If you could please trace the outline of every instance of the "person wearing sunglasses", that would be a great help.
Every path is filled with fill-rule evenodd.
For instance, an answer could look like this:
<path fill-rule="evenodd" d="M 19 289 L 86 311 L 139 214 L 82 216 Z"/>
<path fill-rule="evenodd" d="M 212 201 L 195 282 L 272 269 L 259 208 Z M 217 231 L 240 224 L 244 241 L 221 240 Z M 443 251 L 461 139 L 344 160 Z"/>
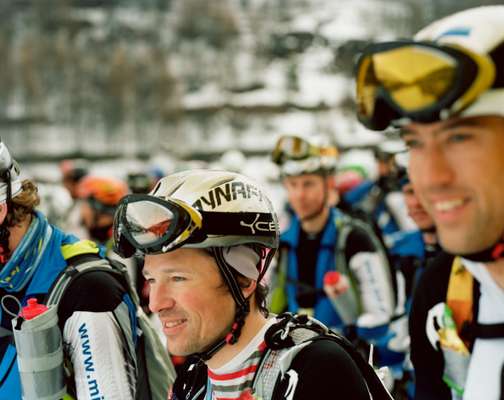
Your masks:
<path fill-rule="evenodd" d="M 150 286 L 150 309 L 159 315 L 170 353 L 179 356 L 187 356 L 188 360 L 173 387 L 170 399 L 295 399 L 330 398 L 337 395 L 342 398 L 369 399 L 368 387 L 358 366 L 341 346 L 329 340 L 310 341 L 312 334 L 307 335 L 316 326 L 319 334 L 328 331 L 314 319 L 300 319 L 294 315 L 271 316 L 266 308 L 266 289 L 263 278 L 278 247 L 278 223 L 270 201 L 256 183 L 237 173 L 213 170 L 193 170 L 179 172 L 162 178 L 148 195 L 132 194 L 122 200 L 115 214 L 114 235 L 116 251 L 126 258 L 138 252 L 145 255 L 144 273 Z M 391 398 L 383 391 L 377 399 Z"/>
<path fill-rule="evenodd" d="M 436 258 L 424 273 L 415 292 L 410 320 L 411 342 L 411 356 L 416 376 L 416 399 L 498 399 L 504 396 L 504 74 L 504 6 L 488 6 L 465 10 L 435 22 L 420 31 L 413 39 L 374 44 L 364 50 L 358 62 L 356 77 L 358 116 L 361 122 L 371 129 L 399 128 L 409 151 L 409 175 L 416 193 L 425 209 L 433 218 L 442 248 L 451 255 Z"/>
<path fill-rule="evenodd" d="M 337 161 L 335 148 L 319 146 L 302 137 L 281 135 L 272 154 L 272 160 L 278 164 L 290 206 L 294 213 L 286 230 L 281 234 L 278 264 L 271 275 L 272 282 L 271 311 L 276 312 L 289 311 L 309 314 L 331 327 L 343 332 L 352 340 L 366 346 L 376 345 L 379 366 L 395 366 L 399 376 L 407 339 L 397 332 L 389 331 L 390 323 L 398 308 L 394 288 L 394 280 L 384 248 L 370 227 L 362 221 L 354 219 L 329 204 L 329 192 Z M 333 285 L 326 285 L 334 271 L 340 273 L 350 284 L 344 294 Z M 394 324 L 403 332 L 407 332 L 407 320 L 404 315 L 401 321 Z M 388 339 L 395 337 L 393 342 L 384 338 L 388 335 Z"/>

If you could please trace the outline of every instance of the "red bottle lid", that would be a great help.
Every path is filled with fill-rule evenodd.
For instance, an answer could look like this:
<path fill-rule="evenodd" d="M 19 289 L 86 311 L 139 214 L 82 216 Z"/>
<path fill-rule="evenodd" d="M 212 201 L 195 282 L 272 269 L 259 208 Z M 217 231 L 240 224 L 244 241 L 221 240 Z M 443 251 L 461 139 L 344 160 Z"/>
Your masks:
<path fill-rule="evenodd" d="M 48 307 L 42 304 L 38 304 L 38 300 L 35 298 L 29 298 L 27 301 L 27 306 L 23 307 L 21 313 L 22 317 L 26 320 L 28 320 L 32 319 L 48 310 Z"/>
<path fill-rule="evenodd" d="M 341 277 L 341 275 L 339 272 L 335 271 L 328 271 L 324 276 L 324 284 L 327 285 L 334 285 L 338 283 Z"/>

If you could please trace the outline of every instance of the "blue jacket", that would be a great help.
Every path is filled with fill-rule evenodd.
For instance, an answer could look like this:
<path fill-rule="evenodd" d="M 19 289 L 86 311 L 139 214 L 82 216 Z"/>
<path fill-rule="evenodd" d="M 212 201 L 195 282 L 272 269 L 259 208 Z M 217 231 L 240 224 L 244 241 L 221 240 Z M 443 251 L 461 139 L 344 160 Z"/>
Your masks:
<path fill-rule="evenodd" d="M 381 234 L 389 248 L 392 247 L 388 244 L 390 243 L 389 236 L 400 230 L 399 226 L 393 216 L 390 212 L 385 202 L 385 199 L 381 199 L 375 206 L 370 215 L 380 229 Z M 344 198 L 347 203 L 350 204 L 353 209 L 358 209 L 362 203 L 366 200 L 376 186 L 376 182 L 369 180 L 367 180 L 345 194 Z"/>
<path fill-rule="evenodd" d="M 335 251 L 338 235 L 335 223 L 334 222 L 340 213 L 337 209 L 331 208 L 327 222 L 324 228 L 321 240 L 320 247 L 315 268 L 315 283 L 316 289 L 323 289 L 323 279 L 326 272 L 336 270 L 336 258 Z M 297 251 L 301 229 L 300 220 L 294 216 L 288 229 L 280 235 L 280 248 L 286 248 L 288 253 L 287 268 L 287 276 L 289 280 L 298 281 L 299 276 L 298 269 Z M 317 295 L 313 316 L 323 323 L 331 327 L 342 327 L 342 321 L 329 300 L 323 293 Z M 295 284 L 287 282 L 284 289 L 286 295 L 288 310 L 291 312 L 297 312 L 299 308 L 296 298 L 297 289 Z"/>
<path fill-rule="evenodd" d="M 57 228 L 52 226 L 53 231 L 49 243 L 42 256 L 41 262 L 28 285 L 26 291 L 22 300 L 22 304 L 26 304 L 26 300 L 30 297 L 44 297 L 48 292 L 57 278 L 67 266 L 62 249 L 67 244 L 68 255 L 72 256 L 81 253 L 98 252 L 97 247 L 91 252 L 89 247 L 76 251 L 75 247 L 80 247 L 78 240 L 75 236 L 66 234 Z M 5 353 L 1 355 L 0 368 L 0 399 L 7 399 L 16 400 L 21 399 L 21 385 L 17 361 L 17 355 L 15 346 L 12 343 L 7 346 Z M 11 340 L 10 336 L 0 337 L 0 341 Z M 4 317 L 4 312 L 0 307 L 0 319 Z"/>

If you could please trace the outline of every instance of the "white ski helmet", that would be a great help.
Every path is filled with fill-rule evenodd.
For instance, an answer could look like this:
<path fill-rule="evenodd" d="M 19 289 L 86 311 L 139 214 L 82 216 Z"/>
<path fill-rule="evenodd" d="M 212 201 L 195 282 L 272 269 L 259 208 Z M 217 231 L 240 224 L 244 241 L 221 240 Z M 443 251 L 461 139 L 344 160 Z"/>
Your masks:
<path fill-rule="evenodd" d="M 270 201 L 259 186 L 249 178 L 237 173 L 213 170 L 194 170 L 179 172 L 162 178 L 148 195 L 134 194 L 124 197 L 116 210 L 114 226 L 114 235 L 116 251 L 123 256 L 129 257 L 137 250 L 146 254 L 153 254 L 167 252 L 180 247 L 207 248 L 246 245 L 258 245 L 266 249 L 276 250 L 278 243 L 279 229 L 276 215 Z"/>

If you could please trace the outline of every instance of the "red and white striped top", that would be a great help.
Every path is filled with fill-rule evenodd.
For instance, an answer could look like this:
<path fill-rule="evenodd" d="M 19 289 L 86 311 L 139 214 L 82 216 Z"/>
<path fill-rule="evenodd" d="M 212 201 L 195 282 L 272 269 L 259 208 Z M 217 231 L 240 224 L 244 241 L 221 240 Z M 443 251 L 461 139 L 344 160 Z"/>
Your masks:
<path fill-rule="evenodd" d="M 241 400 L 240 396 L 248 389 L 250 389 L 262 355 L 266 349 L 266 345 L 264 341 L 264 334 L 274 321 L 274 318 L 268 322 L 254 338 L 241 352 L 225 365 L 217 369 L 213 370 L 209 369 L 208 372 L 212 394 L 212 400 Z"/>

